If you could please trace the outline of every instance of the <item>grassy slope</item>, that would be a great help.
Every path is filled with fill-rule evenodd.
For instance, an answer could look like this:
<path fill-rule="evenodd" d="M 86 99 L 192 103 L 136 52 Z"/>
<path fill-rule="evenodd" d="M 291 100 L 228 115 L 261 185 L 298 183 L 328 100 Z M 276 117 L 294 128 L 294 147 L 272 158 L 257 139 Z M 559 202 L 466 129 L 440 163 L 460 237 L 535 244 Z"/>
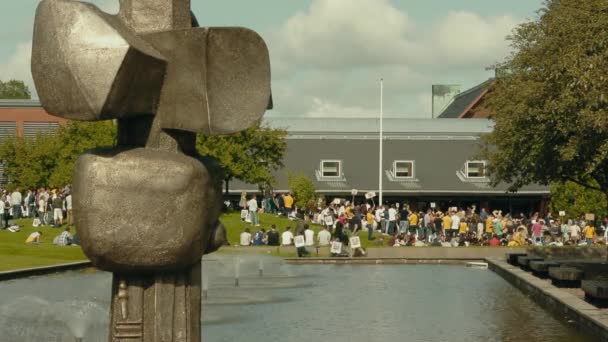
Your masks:
<path fill-rule="evenodd" d="M 61 247 L 52 245 L 52 241 L 55 236 L 60 234 L 62 229 L 56 228 L 42 227 L 36 228 L 32 227 L 32 220 L 16 220 L 21 227 L 21 231 L 16 233 L 12 233 L 6 230 L 0 230 L 0 271 L 65 263 L 86 260 L 81 248 L 69 246 Z M 42 232 L 42 243 L 38 245 L 27 245 L 24 243 L 29 234 L 37 230 Z"/>
<path fill-rule="evenodd" d="M 63 229 L 46 227 L 38 228 L 32 227 L 32 220 L 16 220 L 21 227 L 21 232 L 13 233 L 0 229 L 0 271 L 4 271 L 31 267 L 44 266 L 86 260 L 87 258 L 79 247 L 66 246 L 62 247 L 52 245 L 53 238 L 60 233 Z M 224 214 L 221 219 L 227 229 L 228 240 L 233 245 L 238 244 L 240 234 L 246 227 L 250 227 L 252 233 L 258 229 L 240 220 L 240 213 L 235 212 Z M 284 218 L 266 214 L 260 214 L 261 228 L 269 229 L 271 224 L 275 224 L 280 233 L 288 226 L 295 228 L 295 223 Z M 42 232 L 42 243 L 38 245 L 26 245 L 24 242 L 28 235 L 37 230 Z M 364 247 L 367 247 L 366 233 L 361 233 L 361 241 Z M 320 231 L 320 226 L 312 225 L 314 231 Z"/>

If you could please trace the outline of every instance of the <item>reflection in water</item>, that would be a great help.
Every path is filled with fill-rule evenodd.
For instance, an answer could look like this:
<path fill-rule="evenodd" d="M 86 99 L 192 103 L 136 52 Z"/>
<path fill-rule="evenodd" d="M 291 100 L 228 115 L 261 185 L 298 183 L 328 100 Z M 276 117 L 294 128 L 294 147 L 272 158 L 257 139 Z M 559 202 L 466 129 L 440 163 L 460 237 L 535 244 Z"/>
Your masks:
<path fill-rule="evenodd" d="M 240 255 L 239 268 L 240 287 L 234 288 L 235 265 L 234 256 L 214 256 L 204 262 L 208 298 L 203 301 L 203 337 L 205 342 L 224 341 L 282 341 L 286 342 L 322 340 L 335 342 L 388 341 L 593 341 L 590 337 L 582 335 L 562 320 L 557 320 L 491 271 L 467 268 L 462 266 L 422 265 L 287 265 L 276 259 Z M 4 282 L 0 282 L 0 340 L 15 341 L 73 341 L 73 334 L 83 335 L 83 341 L 107 341 L 107 328 L 111 275 L 107 273 L 66 272 L 61 274 Z"/>

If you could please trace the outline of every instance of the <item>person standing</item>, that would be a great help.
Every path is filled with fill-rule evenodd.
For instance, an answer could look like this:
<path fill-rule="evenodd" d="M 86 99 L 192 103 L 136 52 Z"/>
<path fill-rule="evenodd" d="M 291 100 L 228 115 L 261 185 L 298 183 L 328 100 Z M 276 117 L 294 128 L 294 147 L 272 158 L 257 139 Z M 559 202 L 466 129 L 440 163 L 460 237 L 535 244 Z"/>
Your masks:
<path fill-rule="evenodd" d="M 5 202 L 2 198 L 2 200 L 0 200 L 0 224 L 2 225 L 2 229 L 6 229 L 7 228 L 7 224 L 5 218 Z"/>
<path fill-rule="evenodd" d="M 42 194 L 39 195 L 38 206 L 38 214 L 42 225 L 47 225 L 48 223 L 46 220 L 46 209 L 47 207 L 45 198 L 46 197 Z"/>
<path fill-rule="evenodd" d="M 293 210 L 294 199 L 291 194 L 292 193 L 287 193 L 284 198 L 285 215 L 288 216 Z"/>
<path fill-rule="evenodd" d="M 375 230 L 375 227 L 376 223 L 374 219 L 374 214 L 373 216 L 372 211 L 371 209 L 367 211 L 366 216 L 366 223 L 368 235 L 368 240 L 372 240 L 374 239 L 373 234 Z"/>
<path fill-rule="evenodd" d="M 57 226 L 61 226 L 63 223 L 63 201 L 61 197 L 61 194 L 54 194 L 53 197 L 52 201 L 53 209 L 53 216 L 54 224 Z"/>
<path fill-rule="evenodd" d="M 409 226 L 408 230 L 409 228 L 410 235 L 413 235 L 417 233 L 418 229 L 418 218 L 419 220 L 417 213 L 413 212 L 409 212 L 408 216 Z"/>
<path fill-rule="evenodd" d="M 396 232 L 396 227 L 397 211 L 394 205 L 391 205 L 389 209 L 388 210 L 388 234 L 393 236 Z"/>
<path fill-rule="evenodd" d="M 260 226 L 258 216 L 258 207 L 257 198 L 255 194 L 253 194 L 251 199 L 247 202 L 247 207 L 248 207 L 251 220 L 251 223 L 255 226 Z"/>
<path fill-rule="evenodd" d="M 31 218 L 35 218 L 36 216 L 35 212 L 36 204 L 36 189 L 33 189 L 35 190 L 29 192 L 30 194 L 29 198 L 27 202 L 28 210 L 28 217 Z"/>
<path fill-rule="evenodd" d="M 592 245 L 596 234 L 594 224 L 590 222 L 585 226 L 584 231 L 586 243 L 589 245 Z"/>
<path fill-rule="evenodd" d="M 67 215 L 67 222 L 69 226 L 71 226 L 75 223 L 73 221 L 73 217 L 72 196 L 70 191 L 65 198 L 66 211 Z"/>
<path fill-rule="evenodd" d="M 17 219 L 21 218 L 21 205 L 23 200 L 22 195 L 19 190 L 17 187 L 10 197 L 12 199 L 10 200 L 13 212 L 12 215 L 13 219 Z"/>
<path fill-rule="evenodd" d="M 408 218 L 408 211 L 405 205 L 404 205 L 400 207 L 399 216 L 399 222 L 400 234 L 404 234 L 408 232 L 409 223 Z"/>

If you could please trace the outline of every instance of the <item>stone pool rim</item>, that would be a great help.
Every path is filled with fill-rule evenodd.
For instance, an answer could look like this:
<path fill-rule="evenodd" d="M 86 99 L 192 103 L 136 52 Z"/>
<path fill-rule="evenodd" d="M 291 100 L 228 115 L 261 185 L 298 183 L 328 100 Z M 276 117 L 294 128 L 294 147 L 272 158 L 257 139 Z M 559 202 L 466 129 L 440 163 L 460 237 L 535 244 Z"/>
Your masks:
<path fill-rule="evenodd" d="M 5 271 L 0 272 L 0 281 L 12 280 L 31 277 L 34 276 L 40 276 L 67 271 L 84 269 L 86 268 L 93 267 L 91 261 L 80 261 L 78 262 L 74 262 L 54 265 L 37 267 L 27 268 Z"/>

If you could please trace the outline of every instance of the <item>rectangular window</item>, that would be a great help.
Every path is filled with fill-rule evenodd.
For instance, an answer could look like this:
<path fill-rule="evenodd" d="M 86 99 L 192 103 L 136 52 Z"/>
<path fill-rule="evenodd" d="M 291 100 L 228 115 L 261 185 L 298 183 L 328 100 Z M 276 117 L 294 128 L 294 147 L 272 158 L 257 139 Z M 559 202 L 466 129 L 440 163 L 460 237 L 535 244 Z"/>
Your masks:
<path fill-rule="evenodd" d="M 322 160 L 321 163 L 321 173 L 322 177 L 341 177 L 342 173 L 341 162 L 340 160 Z"/>
<path fill-rule="evenodd" d="M 486 162 L 484 161 L 467 161 L 466 166 L 466 174 L 468 178 L 482 178 L 486 177 L 486 172 L 485 168 L 486 166 Z"/>
<path fill-rule="evenodd" d="M 394 161 L 393 168 L 393 174 L 395 178 L 413 178 L 414 176 L 414 161 L 406 161 L 400 160 L 402 161 Z"/>

